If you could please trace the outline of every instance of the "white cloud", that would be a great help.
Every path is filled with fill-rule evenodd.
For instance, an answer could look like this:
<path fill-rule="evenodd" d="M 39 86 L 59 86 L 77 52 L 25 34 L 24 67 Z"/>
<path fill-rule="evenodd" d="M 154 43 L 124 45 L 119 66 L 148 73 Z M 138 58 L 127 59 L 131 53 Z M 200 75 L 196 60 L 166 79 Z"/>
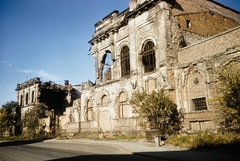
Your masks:
<path fill-rule="evenodd" d="M 36 76 L 41 78 L 41 80 L 46 81 L 50 81 L 57 82 L 61 79 L 59 77 L 53 74 L 50 74 L 49 72 L 42 70 L 17 70 L 20 72 L 28 74 L 32 74 Z"/>
<path fill-rule="evenodd" d="M 50 80 L 56 82 L 60 80 L 57 76 L 49 73 L 43 70 L 40 70 L 35 72 L 40 76 L 38 77 L 42 77 L 43 79 Z"/>
<path fill-rule="evenodd" d="M 8 63 L 10 62 L 4 60 L 0 60 L 0 64 L 5 64 L 9 67 L 13 66 L 12 65 L 12 63 Z"/>
<path fill-rule="evenodd" d="M 33 73 L 35 71 L 33 70 L 20 70 L 20 72 L 27 73 Z"/>

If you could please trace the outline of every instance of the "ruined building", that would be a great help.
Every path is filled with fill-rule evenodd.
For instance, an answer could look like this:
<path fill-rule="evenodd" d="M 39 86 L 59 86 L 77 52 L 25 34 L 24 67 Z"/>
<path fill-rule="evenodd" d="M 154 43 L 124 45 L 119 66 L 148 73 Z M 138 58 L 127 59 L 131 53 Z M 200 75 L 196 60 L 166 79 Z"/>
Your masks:
<path fill-rule="evenodd" d="M 80 99 L 80 90 L 78 86 L 74 86 L 70 85 L 66 79 L 64 87 L 55 83 L 50 81 L 48 82 L 43 82 L 37 77 L 24 82 L 23 84 L 18 84 L 16 89 L 17 93 L 17 100 L 21 108 L 21 112 L 23 117 L 25 111 L 32 107 L 36 104 L 41 103 L 45 103 L 48 107 L 48 111 L 45 112 L 47 118 L 44 119 L 46 125 L 45 130 L 46 132 L 50 132 L 54 133 L 57 130 L 67 129 L 74 133 L 79 132 L 79 119 Z M 71 122 L 69 119 L 66 119 L 66 115 L 68 116 L 67 118 L 71 118 Z"/>
<path fill-rule="evenodd" d="M 143 90 L 150 91 L 164 89 L 172 96 L 178 107 L 184 109 L 185 115 L 184 130 L 203 130 L 211 128 L 216 128 L 210 102 L 213 95 L 216 78 L 214 72 L 220 67 L 230 62 L 239 63 L 240 57 L 240 17 L 238 12 L 213 0 L 130 0 L 129 8 L 120 13 L 115 10 L 99 21 L 95 25 L 95 30 L 91 40 L 89 41 L 91 54 L 95 61 L 95 67 L 96 83 L 89 82 L 81 84 L 81 90 L 79 118 L 79 126 L 81 132 L 88 131 L 119 131 L 125 134 L 129 134 L 133 135 L 141 133 L 141 129 L 138 125 L 138 119 L 133 114 L 132 107 L 127 103 L 135 90 Z M 67 120 L 71 122 L 71 116 Z M 61 123 L 63 127 L 66 124 Z"/>

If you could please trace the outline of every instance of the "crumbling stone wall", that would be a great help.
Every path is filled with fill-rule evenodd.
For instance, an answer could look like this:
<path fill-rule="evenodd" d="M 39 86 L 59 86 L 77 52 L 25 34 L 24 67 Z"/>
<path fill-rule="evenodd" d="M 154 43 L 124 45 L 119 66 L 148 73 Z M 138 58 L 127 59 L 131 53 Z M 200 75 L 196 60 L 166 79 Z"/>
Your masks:
<path fill-rule="evenodd" d="M 96 66 L 96 85 L 82 89 L 82 91 L 81 128 L 82 131 L 120 131 L 124 133 L 138 132 L 142 130 L 138 125 L 138 119 L 133 115 L 131 107 L 132 106 L 121 104 L 120 92 L 124 92 L 128 101 L 131 97 L 132 93 L 136 90 L 145 90 L 149 92 L 163 88 L 169 93 L 177 104 L 179 109 L 184 108 L 186 115 L 185 123 L 184 125 L 186 130 L 201 130 L 214 127 L 213 116 L 212 112 L 209 107 L 209 100 L 214 84 L 214 73 L 210 64 L 212 63 L 209 57 L 213 56 L 227 48 L 232 48 L 235 44 L 231 44 L 232 40 L 238 40 L 237 36 L 239 33 L 235 29 L 222 33 L 222 32 L 235 27 L 239 25 L 240 19 L 237 12 L 212 1 L 204 0 L 187 0 L 165 1 L 158 1 L 130 0 L 130 9 L 120 13 L 114 11 L 95 24 L 95 31 L 92 38 L 89 42 L 91 45 L 91 55 L 94 57 Z M 151 72 L 145 72 L 142 57 L 143 46 L 147 41 L 151 41 L 154 45 L 154 49 L 156 61 L 156 68 Z M 126 77 L 122 77 L 121 72 L 121 47 L 128 46 L 130 54 L 130 75 Z M 192 110 L 192 100 L 200 98 L 207 99 L 207 109 L 196 111 Z M 110 53 L 112 63 L 106 73 L 103 73 L 104 60 L 106 53 Z M 93 119 L 88 120 L 88 101 L 91 101 L 93 108 Z M 228 39 L 229 35 L 231 41 L 221 44 Z M 215 37 L 210 37 L 213 35 L 218 35 Z"/>
<path fill-rule="evenodd" d="M 185 124 L 184 126 L 186 130 L 199 130 L 212 129 L 216 128 L 216 121 L 214 117 L 214 111 L 212 108 L 212 102 L 215 92 L 216 72 L 220 66 L 230 62 L 238 62 L 239 64 L 240 50 L 239 38 L 240 32 L 240 27 L 238 27 L 233 29 L 215 36 L 193 45 L 182 49 L 178 53 L 179 59 L 179 64 L 175 70 L 177 82 L 176 83 L 177 102 L 180 107 L 184 107 L 186 113 L 185 118 Z M 207 110 L 197 111 L 192 111 L 192 100 L 195 98 L 202 98 L 206 98 Z"/>
<path fill-rule="evenodd" d="M 40 85 L 41 91 L 37 90 L 37 86 L 32 88 L 23 88 L 17 87 L 18 95 L 18 100 L 26 99 L 20 96 L 32 89 L 36 90 L 35 100 L 48 102 L 50 106 L 54 109 L 55 121 L 55 125 L 65 133 L 74 133 L 88 131 L 99 131 L 103 132 L 112 131 L 118 131 L 123 134 L 134 135 L 142 135 L 142 130 L 138 123 L 139 119 L 133 112 L 133 108 L 127 103 L 135 90 L 145 90 L 149 92 L 163 88 L 171 96 L 178 106 L 179 109 L 184 109 L 185 113 L 185 119 L 184 126 L 185 130 L 203 130 L 211 128 L 215 128 L 214 116 L 210 100 L 214 92 L 214 86 L 216 81 L 214 72 L 219 65 L 232 61 L 239 62 L 240 52 L 240 28 L 238 26 L 240 22 L 239 13 L 210 0 L 178 0 L 174 1 L 146 0 L 130 0 L 130 8 L 120 13 L 117 10 L 112 12 L 95 24 L 95 31 L 92 38 L 89 42 L 91 46 L 90 52 L 95 60 L 95 69 L 96 83 L 88 82 L 82 83 L 77 92 L 67 81 L 64 87 L 48 82 Z M 129 50 L 129 59 L 130 75 L 122 75 L 121 53 L 121 49 L 126 46 Z M 63 91 L 51 100 L 47 99 L 58 90 Z M 146 70 L 148 62 L 152 70 Z M 147 55 L 150 61 L 146 61 Z M 22 101 L 24 105 L 28 103 Z M 145 55 L 148 52 L 152 54 Z M 32 97 L 28 95 L 23 97 Z M 148 46 L 145 44 L 152 44 Z"/>
<path fill-rule="evenodd" d="M 21 115 L 24 116 L 24 114 L 29 108 L 33 108 L 36 104 L 40 103 L 44 103 L 50 108 L 45 112 L 46 118 L 44 118 L 46 124 L 45 131 L 52 134 L 56 131 L 60 129 L 60 127 L 64 127 L 65 130 L 75 131 L 79 129 L 78 125 L 79 123 L 79 119 L 74 119 L 76 120 L 72 122 L 76 122 L 78 123 L 71 127 L 66 127 L 66 122 L 71 122 L 69 118 L 69 111 L 65 108 L 72 105 L 71 111 L 75 111 L 71 114 L 74 118 L 78 118 L 77 115 L 80 106 L 78 107 L 76 106 L 81 104 L 76 102 L 79 100 L 80 95 L 80 91 L 77 90 L 71 85 L 66 81 L 64 86 L 56 84 L 50 81 L 48 82 L 43 82 L 37 77 L 24 82 L 17 85 L 16 92 L 17 90 L 17 100 L 21 108 Z M 67 120 L 64 115 L 66 115 L 66 111 L 68 112 L 67 116 Z M 78 85 L 74 87 L 79 88 Z"/>
<path fill-rule="evenodd" d="M 80 132 L 80 109 L 81 109 L 80 105 L 81 105 L 80 101 L 82 101 L 79 99 L 77 99 L 73 101 L 73 106 L 67 107 L 63 115 L 60 115 L 58 119 L 59 119 L 59 128 L 61 131 L 62 135 L 76 134 Z"/>
<path fill-rule="evenodd" d="M 39 77 L 38 79 L 37 77 L 32 79 L 31 79 L 21 84 L 17 84 L 17 89 L 16 87 L 17 95 L 17 102 L 18 102 L 20 106 L 27 106 L 38 103 L 39 101 L 39 86 L 41 82 Z"/>

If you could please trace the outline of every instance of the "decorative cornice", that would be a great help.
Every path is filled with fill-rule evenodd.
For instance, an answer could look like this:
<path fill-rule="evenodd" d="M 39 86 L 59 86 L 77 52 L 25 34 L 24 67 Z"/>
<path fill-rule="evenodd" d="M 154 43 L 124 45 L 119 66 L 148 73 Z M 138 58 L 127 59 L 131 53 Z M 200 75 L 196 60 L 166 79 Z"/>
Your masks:
<path fill-rule="evenodd" d="M 34 84 L 40 84 L 41 83 L 40 78 L 36 77 L 34 78 L 29 80 L 24 82 L 25 83 L 17 84 L 17 88 L 15 90 L 17 91 L 26 87 L 30 86 Z"/>

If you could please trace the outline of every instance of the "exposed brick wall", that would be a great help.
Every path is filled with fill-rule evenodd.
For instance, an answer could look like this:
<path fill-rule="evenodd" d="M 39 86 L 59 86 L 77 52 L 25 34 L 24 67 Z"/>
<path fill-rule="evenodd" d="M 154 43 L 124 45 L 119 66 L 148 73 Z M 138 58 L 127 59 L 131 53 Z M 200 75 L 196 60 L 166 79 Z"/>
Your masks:
<path fill-rule="evenodd" d="M 188 13 L 203 12 L 208 10 L 206 0 L 176 0 L 175 4 L 173 5 L 173 9 L 172 11 L 173 15 L 176 15 Z"/>
<path fill-rule="evenodd" d="M 202 57 L 204 57 L 212 55 L 220 52 L 232 47 L 236 46 L 240 46 L 240 27 L 239 27 L 232 29 L 223 33 L 210 38 L 196 44 L 186 47 L 182 49 L 178 52 L 178 61 L 181 63 L 186 63 L 191 62 Z"/>
<path fill-rule="evenodd" d="M 180 26 L 183 30 L 195 33 L 205 37 L 209 37 L 218 34 L 227 30 L 235 27 L 239 25 L 239 23 L 234 20 L 231 19 L 223 16 L 217 13 L 214 13 L 210 11 L 206 11 L 208 12 L 197 13 L 185 14 L 176 16 L 177 20 L 178 19 Z"/>
<path fill-rule="evenodd" d="M 224 5 L 220 5 L 216 2 L 214 2 L 207 0 L 176 0 L 176 1 L 173 6 L 172 13 L 173 15 L 177 15 L 189 13 L 196 13 L 200 12 L 211 11 L 216 12 L 227 17 L 229 17 L 239 22 L 240 24 L 240 17 L 238 12 L 234 10 L 227 7 L 222 6 Z"/>
<path fill-rule="evenodd" d="M 239 13 L 235 12 L 234 11 L 219 5 L 217 5 L 213 2 L 209 1 L 207 1 L 207 5 L 209 9 L 215 12 L 217 12 L 227 17 L 230 17 L 240 23 L 240 17 Z"/>

